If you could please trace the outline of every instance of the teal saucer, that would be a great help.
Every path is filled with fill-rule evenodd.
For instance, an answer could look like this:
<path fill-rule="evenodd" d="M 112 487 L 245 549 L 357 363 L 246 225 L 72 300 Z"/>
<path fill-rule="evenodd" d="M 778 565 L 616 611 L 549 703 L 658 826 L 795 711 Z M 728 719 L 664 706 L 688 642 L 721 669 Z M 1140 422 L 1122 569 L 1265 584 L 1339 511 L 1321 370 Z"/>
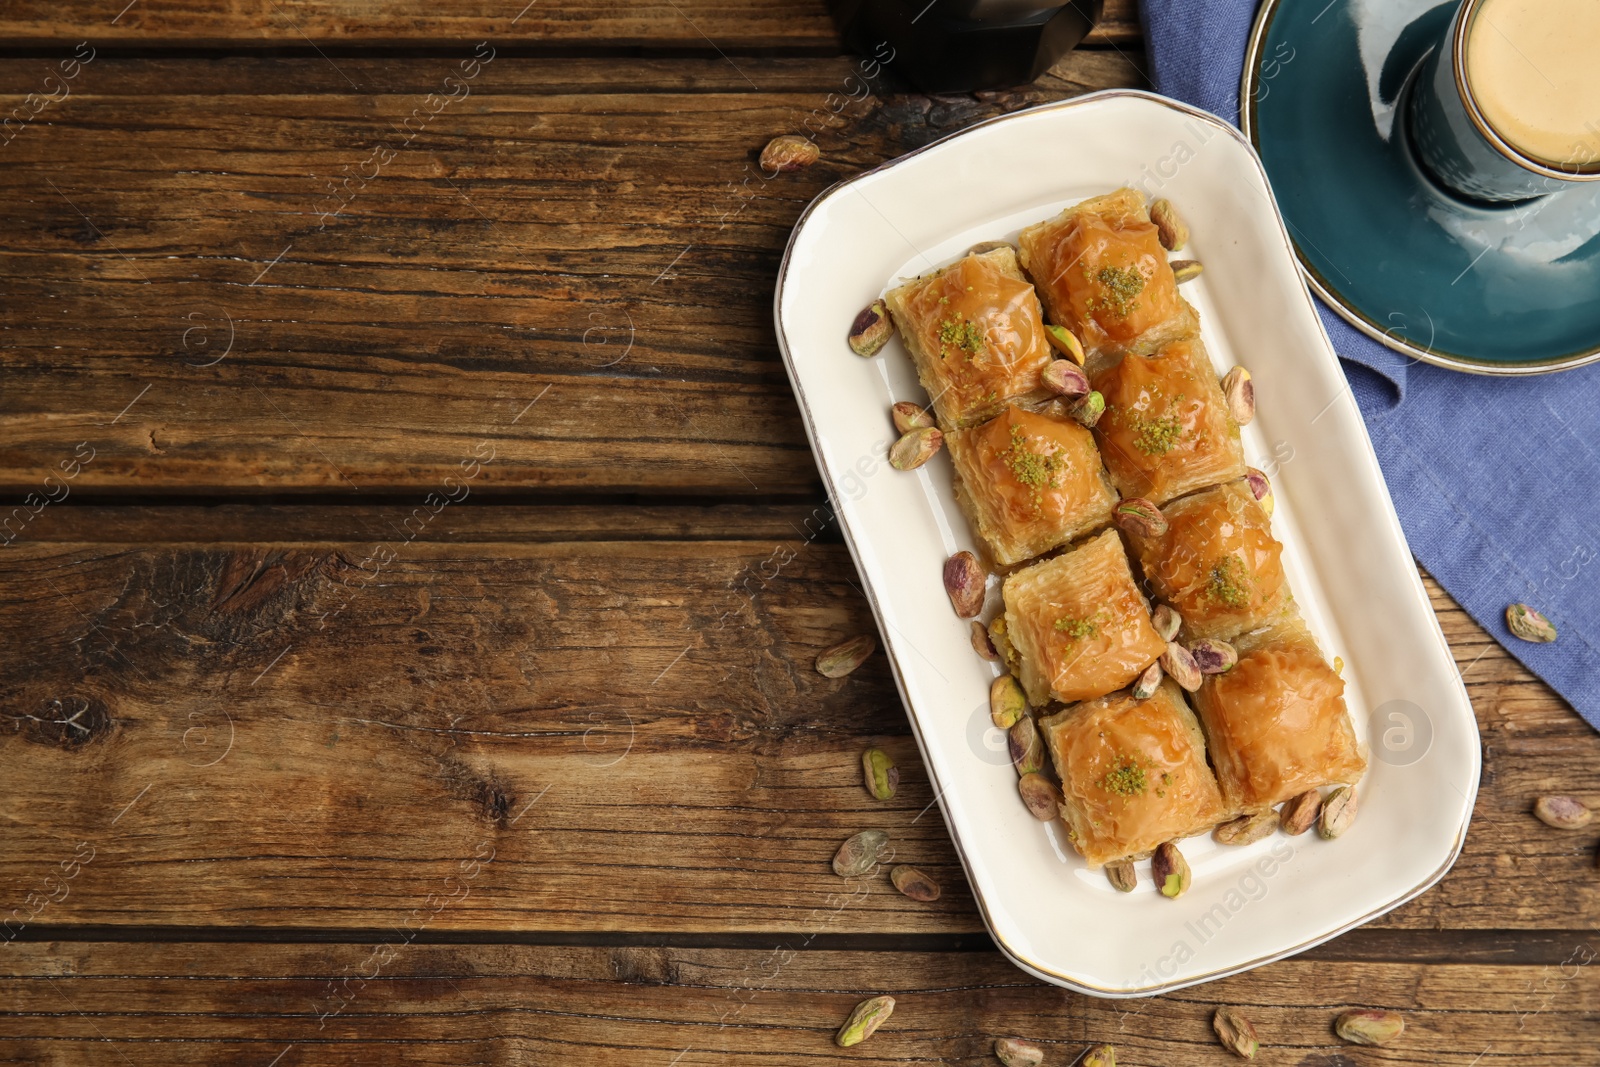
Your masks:
<path fill-rule="evenodd" d="M 1421 0 L 1265 0 L 1252 33 L 1241 89 L 1241 126 L 1260 154 L 1312 286 L 1340 315 L 1372 338 L 1418 360 L 1475 373 L 1521 375 L 1568 369 L 1600 358 L 1600 182 L 1577 184 L 1542 198 L 1491 208 L 1457 198 L 1436 185 L 1413 161 L 1402 125 L 1411 74 L 1443 37 L 1456 4 Z"/>

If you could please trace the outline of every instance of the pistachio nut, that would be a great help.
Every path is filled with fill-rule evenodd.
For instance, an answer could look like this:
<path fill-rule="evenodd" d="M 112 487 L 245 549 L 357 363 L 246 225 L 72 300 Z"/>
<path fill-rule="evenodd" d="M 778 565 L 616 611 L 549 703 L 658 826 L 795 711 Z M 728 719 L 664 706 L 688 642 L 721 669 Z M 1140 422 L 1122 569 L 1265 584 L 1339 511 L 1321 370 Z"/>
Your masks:
<path fill-rule="evenodd" d="M 1158 689 L 1164 676 L 1159 660 L 1154 662 L 1140 675 L 1131 688 L 1131 695 L 1136 700 L 1146 700 L 1153 696 Z"/>
<path fill-rule="evenodd" d="M 913 402 L 903 401 L 892 406 L 891 414 L 895 430 L 902 435 L 913 430 L 931 428 L 935 426 L 935 421 L 927 409 Z"/>
<path fill-rule="evenodd" d="M 1203 267 L 1200 262 L 1193 260 L 1178 260 L 1171 263 L 1176 283 L 1181 285 L 1199 276 L 1203 271 Z"/>
<path fill-rule="evenodd" d="M 1335 673 L 1342 676 L 1345 664 L 1342 657 L 1335 655 L 1332 665 Z"/>
<path fill-rule="evenodd" d="M 982 608 L 986 592 L 986 576 L 975 555 L 971 551 L 961 550 L 949 557 L 943 568 L 944 586 L 954 611 L 960 618 L 969 619 L 978 615 Z"/>
<path fill-rule="evenodd" d="M 1169 524 L 1157 505 L 1145 498 L 1127 498 L 1120 501 L 1114 509 L 1114 521 L 1119 528 L 1132 536 L 1143 538 L 1159 537 L 1167 532 Z"/>
<path fill-rule="evenodd" d="M 894 325 L 883 300 L 877 300 L 860 312 L 854 320 L 848 338 L 851 349 L 859 356 L 870 357 L 882 349 L 894 332 Z"/>
<path fill-rule="evenodd" d="M 1104 869 L 1109 882 L 1114 888 L 1123 893 L 1131 892 L 1137 887 L 1137 871 L 1135 866 L 1132 862 L 1123 860 L 1107 863 Z"/>
<path fill-rule="evenodd" d="M 1116 1067 L 1116 1055 L 1114 1046 L 1104 1044 L 1095 1046 L 1086 1052 L 1079 1062 L 1079 1067 Z"/>
<path fill-rule="evenodd" d="M 887 754 L 878 748 L 869 748 L 862 753 L 862 762 L 864 783 L 867 790 L 876 800 L 891 800 L 896 791 L 899 779 L 899 773 Z"/>
<path fill-rule="evenodd" d="M 1054 325 L 1046 325 L 1045 330 L 1048 341 L 1057 351 L 1081 367 L 1086 363 L 1086 355 L 1079 339 L 1069 330 L 1063 327 Z"/>
<path fill-rule="evenodd" d="M 1006 622 L 1004 614 L 998 614 L 991 622 L 988 629 L 989 637 L 1002 662 L 1015 669 L 1016 653 L 1008 638 Z"/>
<path fill-rule="evenodd" d="M 987 628 L 978 620 L 972 620 L 971 625 L 971 643 L 973 648 L 983 659 L 993 662 L 998 661 L 1000 657 L 992 642 Z"/>
<path fill-rule="evenodd" d="M 1324 800 L 1319 816 L 1317 825 L 1319 836 L 1324 839 L 1331 840 L 1343 834 L 1353 822 L 1357 812 L 1357 794 L 1354 786 L 1338 786 Z"/>
<path fill-rule="evenodd" d="M 1152 857 L 1152 877 L 1162 895 L 1171 898 L 1175 898 L 1183 894 L 1189 887 L 1191 880 L 1191 869 L 1174 842 L 1165 842 L 1158 846 Z"/>
<path fill-rule="evenodd" d="M 1168 676 L 1187 692 L 1196 692 L 1200 687 L 1203 676 L 1193 656 L 1187 649 L 1173 641 L 1169 641 L 1159 661 Z"/>
<path fill-rule="evenodd" d="M 841 877 L 857 877 L 867 874 L 880 860 L 889 843 L 888 835 L 882 831 L 868 830 L 849 837 L 839 848 L 832 861 L 833 870 Z"/>
<path fill-rule="evenodd" d="M 1253 1024 L 1234 1008 L 1224 1006 L 1217 1009 L 1213 1017 L 1213 1027 L 1222 1045 L 1242 1058 L 1253 1059 L 1259 1049 L 1259 1040 L 1257 1032 Z"/>
<path fill-rule="evenodd" d="M 996 728 L 1008 730 L 1026 715 L 1028 704 L 1024 693 L 1017 681 L 1010 675 L 1004 675 L 992 681 L 989 695 L 991 719 Z"/>
<path fill-rule="evenodd" d="M 1059 817 L 1060 807 L 1063 802 L 1063 793 L 1044 773 L 1032 772 L 1023 775 L 1018 782 L 1018 788 L 1025 805 L 1033 817 L 1042 822 L 1050 822 Z"/>
<path fill-rule="evenodd" d="M 1246 481 L 1251 492 L 1265 514 L 1269 517 L 1273 514 L 1275 503 L 1274 496 L 1270 481 L 1265 473 L 1255 467 L 1248 467 L 1246 473 Z"/>
<path fill-rule="evenodd" d="M 1235 366 L 1224 375 L 1221 384 L 1229 413 L 1235 422 L 1242 427 L 1247 425 L 1253 420 L 1255 412 L 1255 395 L 1252 377 L 1249 371 L 1241 366 Z"/>
<path fill-rule="evenodd" d="M 1566 830 L 1574 830 L 1586 827 L 1592 821 L 1592 812 L 1582 801 L 1575 797 L 1550 795 L 1538 797 L 1534 807 L 1534 814 L 1544 823 L 1554 828 Z"/>
<path fill-rule="evenodd" d="M 1044 763 L 1043 745 L 1032 717 L 1024 716 L 1014 723 L 1008 731 L 1008 748 L 1011 759 L 1018 773 L 1024 775 L 1042 770 Z"/>
<path fill-rule="evenodd" d="M 895 999 L 891 996 L 877 996 L 860 1002 L 854 1008 L 835 1036 L 835 1043 L 840 1047 L 851 1047 L 869 1038 L 891 1015 L 895 1006 Z"/>
<path fill-rule="evenodd" d="M 1355 1044 L 1374 1046 L 1384 1045 L 1398 1037 L 1404 1031 L 1404 1019 L 1400 1014 L 1390 1011 L 1370 1009 L 1358 1009 L 1342 1013 L 1335 1021 L 1335 1031 L 1343 1040 Z"/>
<path fill-rule="evenodd" d="M 982 255 L 1003 248 L 1016 248 L 1007 241 L 995 240 L 976 243 L 967 250 L 967 255 Z"/>
<path fill-rule="evenodd" d="M 1088 377 L 1080 367 L 1069 359 L 1055 359 L 1041 372 L 1041 382 L 1045 387 L 1062 396 L 1073 398 L 1083 396 L 1092 390 Z"/>
<path fill-rule="evenodd" d="M 1555 641 L 1558 636 L 1556 628 L 1540 613 L 1523 603 L 1514 603 L 1507 607 L 1505 615 L 1508 628 L 1513 635 L 1525 641 L 1537 643 L 1546 643 Z"/>
<path fill-rule="evenodd" d="M 891 447 L 889 453 L 889 464 L 897 470 L 908 471 L 921 467 L 938 452 L 943 442 L 943 436 L 940 430 L 934 427 L 927 427 L 912 430 L 902 435 Z"/>
<path fill-rule="evenodd" d="M 1291 836 L 1297 836 L 1306 832 L 1317 823 L 1322 803 L 1321 794 L 1317 789 L 1310 789 L 1284 802 L 1279 808 L 1280 826 L 1284 833 Z"/>
<path fill-rule="evenodd" d="M 1035 1044 L 1019 1038 L 999 1038 L 994 1041 L 994 1055 L 1006 1067 L 1037 1067 L 1043 1062 L 1044 1052 L 1042 1048 Z"/>
<path fill-rule="evenodd" d="M 1238 663 L 1238 654 L 1234 646 L 1224 641 L 1208 638 L 1195 641 L 1188 645 L 1188 650 L 1202 674 L 1221 674 L 1233 668 Z"/>
<path fill-rule="evenodd" d="M 908 898 L 922 902 L 931 902 L 937 900 L 941 893 L 940 886 L 926 874 L 917 868 L 907 865 L 897 865 L 890 870 L 890 879 L 896 889 Z"/>
<path fill-rule="evenodd" d="M 1152 613 L 1152 622 L 1158 634 L 1166 641 L 1174 640 L 1182 625 L 1182 619 L 1179 613 L 1168 605 L 1159 603 Z"/>
<path fill-rule="evenodd" d="M 760 153 L 759 164 L 763 170 L 771 172 L 782 172 L 802 169 L 817 161 L 820 156 L 820 149 L 815 143 L 807 138 L 795 135 L 783 135 L 770 140 Z"/>
<path fill-rule="evenodd" d="M 864 634 L 845 640 L 823 651 L 816 660 L 816 670 L 825 677 L 836 678 L 846 676 L 862 665 L 876 649 L 876 642 L 873 636 Z"/>
<path fill-rule="evenodd" d="M 1263 812 L 1243 815 L 1217 826 L 1213 834 L 1215 840 L 1220 844 L 1241 846 L 1250 844 L 1269 836 L 1279 829 L 1280 817 L 1277 811 L 1269 809 Z"/>
<path fill-rule="evenodd" d="M 1189 240 L 1189 230 L 1170 201 L 1166 199 L 1158 199 L 1150 208 L 1150 218 L 1157 228 L 1159 241 L 1163 247 L 1169 251 L 1181 251 Z"/>
<path fill-rule="evenodd" d="M 1086 428 L 1092 428 L 1097 424 L 1105 409 L 1105 401 L 1103 395 L 1097 391 L 1091 391 L 1071 403 L 1068 408 L 1068 414 Z"/>

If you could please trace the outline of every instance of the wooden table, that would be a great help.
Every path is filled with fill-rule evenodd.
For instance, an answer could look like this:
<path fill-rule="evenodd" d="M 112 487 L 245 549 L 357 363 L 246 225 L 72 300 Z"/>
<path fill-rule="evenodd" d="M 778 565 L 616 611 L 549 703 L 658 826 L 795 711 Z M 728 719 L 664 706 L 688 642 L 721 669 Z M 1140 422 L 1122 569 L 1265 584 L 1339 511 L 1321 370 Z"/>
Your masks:
<path fill-rule="evenodd" d="M 1101 1002 L 1038 983 L 1003 961 L 982 931 L 881 657 L 837 682 L 810 669 L 820 648 L 873 626 L 821 490 L 772 337 L 770 297 L 781 248 L 802 207 L 829 184 L 985 117 L 1094 88 L 1142 84 L 1145 62 L 1127 0 L 1087 45 L 1026 91 L 928 98 L 880 79 L 864 90 L 817 0 L 784 5 L 738 0 L 513 0 L 482 8 L 412 0 L 83 0 L 11 0 L 0 14 L 2 228 L 0 636 L 7 729 L 0 744 L 0 1060 L 28 1064 L 646 1064 L 987 1063 L 994 1035 L 1029 1035 L 1066 1065 L 1090 1042 L 1114 1042 L 1123 1064 L 1228 1063 L 1209 1031 L 1215 1005 L 1239 1004 L 1261 1027 L 1264 1064 L 1597 1064 L 1597 835 L 1548 830 L 1528 814 L 1535 795 L 1558 790 L 1600 801 L 1600 739 L 1430 584 L 1483 729 L 1484 778 L 1464 856 L 1439 887 L 1379 921 L 1293 960 L 1157 1000 Z M 883 883 L 845 895 L 827 860 L 844 836 L 877 826 L 945 886 L 938 903 L 914 903 Z M 1340 1045 L 1329 1021 L 1347 1005 L 1404 1010 L 1405 1038 L 1382 1051 Z M 822 162 L 769 182 L 754 166 L 763 143 L 811 124 Z M 882 992 L 900 999 L 889 1026 L 846 1053 L 829 1039 L 855 1001 Z M 903 774 L 891 803 L 865 796 L 857 759 L 869 744 L 889 750 Z"/>

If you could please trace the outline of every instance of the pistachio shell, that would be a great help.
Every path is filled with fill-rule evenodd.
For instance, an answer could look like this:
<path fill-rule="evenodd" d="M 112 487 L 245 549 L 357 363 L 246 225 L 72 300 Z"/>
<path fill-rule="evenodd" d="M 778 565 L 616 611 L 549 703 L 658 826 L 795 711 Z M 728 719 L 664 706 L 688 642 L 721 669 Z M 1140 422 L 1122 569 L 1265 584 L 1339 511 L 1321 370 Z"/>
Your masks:
<path fill-rule="evenodd" d="M 1037 1067 L 1043 1062 L 1044 1052 L 1038 1045 L 1018 1038 L 999 1038 L 994 1042 L 994 1055 L 1006 1067 Z"/>
<path fill-rule="evenodd" d="M 990 692 L 990 708 L 992 721 L 997 728 L 1008 730 L 1026 715 L 1028 704 L 1024 693 L 1020 686 L 1011 675 L 1003 675 L 992 682 Z"/>
<path fill-rule="evenodd" d="M 891 447 L 889 453 L 889 464 L 897 470 L 908 471 L 921 467 L 939 451 L 943 442 L 942 432 L 934 426 L 912 430 L 902 435 Z"/>
<path fill-rule="evenodd" d="M 1344 1012 L 1334 1021 L 1337 1035 L 1349 1043 L 1373 1046 L 1384 1045 L 1398 1037 L 1404 1030 L 1404 1018 L 1396 1012 L 1370 1009 L 1358 1009 Z"/>
<path fill-rule="evenodd" d="M 1171 898 L 1181 896 L 1189 887 L 1191 880 L 1191 870 L 1174 842 L 1165 842 L 1157 847 L 1152 857 L 1152 877 L 1162 895 Z"/>
<path fill-rule="evenodd" d="M 1151 221 L 1156 225 L 1160 244 L 1169 251 L 1181 251 L 1186 245 L 1189 239 L 1189 232 L 1188 228 L 1170 201 L 1165 199 L 1158 199 L 1150 208 Z"/>
<path fill-rule="evenodd" d="M 1137 887 L 1137 871 L 1135 865 L 1129 861 L 1114 861 L 1106 864 L 1104 869 L 1109 882 L 1114 888 L 1123 893 L 1131 892 Z"/>
<path fill-rule="evenodd" d="M 1236 423 L 1242 427 L 1249 424 L 1253 420 L 1255 412 L 1255 398 L 1253 381 L 1250 372 L 1241 366 L 1236 366 L 1227 372 L 1221 383 L 1229 413 Z"/>
<path fill-rule="evenodd" d="M 973 552 L 962 550 L 950 556 L 943 567 L 943 581 L 953 609 L 959 618 L 970 619 L 978 615 L 982 608 L 986 592 L 986 576 Z"/>
<path fill-rule="evenodd" d="M 1086 363 L 1086 355 L 1078 338 L 1069 330 L 1063 327 L 1054 325 L 1046 325 L 1045 330 L 1047 339 L 1056 350 L 1081 367 Z"/>
<path fill-rule="evenodd" d="M 1251 1059 L 1255 1057 L 1259 1048 L 1259 1039 L 1255 1028 L 1251 1022 L 1235 1009 L 1230 1007 L 1219 1007 L 1213 1015 L 1213 1027 L 1222 1045 L 1242 1058 Z"/>
<path fill-rule="evenodd" d="M 1207 675 L 1224 673 L 1236 665 L 1238 661 L 1238 655 L 1234 646 L 1224 641 L 1209 638 L 1195 641 L 1187 647 L 1201 673 Z"/>
<path fill-rule="evenodd" d="M 815 143 L 807 138 L 795 135 L 783 135 L 770 140 L 760 154 L 759 162 L 762 169 L 771 172 L 792 171 L 802 169 L 817 161 L 820 156 L 820 149 Z"/>
<path fill-rule="evenodd" d="M 1025 716 L 1012 725 L 1008 732 L 1008 746 L 1011 759 L 1018 773 L 1024 775 L 1042 770 L 1044 761 L 1043 745 L 1032 718 Z"/>
<path fill-rule="evenodd" d="M 1270 809 L 1260 813 L 1242 815 L 1216 827 L 1212 836 L 1221 844 L 1240 846 L 1247 845 L 1263 839 L 1278 830 L 1280 825 L 1280 817 L 1277 811 Z"/>
<path fill-rule="evenodd" d="M 1152 613 L 1152 622 L 1158 634 L 1166 641 L 1174 640 L 1182 625 L 1182 619 L 1179 613 L 1168 605 L 1164 604 L 1158 604 Z"/>
<path fill-rule="evenodd" d="M 1039 821 L 1050 822 L 1059 817 L 1063 796 L 1061 791 L 1044 773 L 1032 772 L 1020 776 L 1018 783 L 1019 793 L 1030 813 Z"/>
<path fill-rule="evenodd" d="M 888 844 L 888 835 L 881 831 L 869 830 L 858 833 L 847 839 L 838 849 L 832 861 L 833 871 L 841 877 L 857 877 L 867 874 L 878 864 Z"/>
<path fill-rule="evenodd" d="M 1120 501 L 1114 509 L 1113 519 L 1118 527 L 1132 536 L 1143 538 L 1159 537 L 1167 531 L 1169 523 L 1156 504 L 1144 498 L 1127 498 Z"/>
<path fill-rule="evenodd" d="M 909 401 L 893 404 L 891 415 L 896 431 L 902 435 L 916 429 L 931 428 L 935 426 L 935 421 L 927 409 Z"/>
<path fill-rule="evenodd" d="M 1135 700 L 1146 700 L 1153 696 L 1159 687 L 1164 675 L 1161 665 L 1159 661 L 1154 662 L 1140 675 L 1131 688 L 1131 694 Z"/>
<path fill-rule="evenodd" d="M 1200 688 L 1203 676 L 1192 654 L 1182 646 L 1170 640 L 1159 661 L 1166 673 L 1184 690 L 1192 693 Z"/>
<path fill-rule="evenodd" d="M 1069 359 L 1058 359 L 1051 362 L 1041 373 L 1041 382 L 1045 387 L 1062 396 L 1076 398 L 1084 395 L 1092 390 L 1088 377 L 1078 365 Z"/>
<path fill-rule="evenodd" d="M 1068 408 L 1068 414 L 1086 428 L 1092 428 L 1097 424 L 1105 409 L 1105 403 L 1103 395 L 1097 391 L 1091 391 L 1073 402 Z"/>
<path fill-rule="evenodd" d="M 1558 636 L 1556 628 L 1540 613 L 1523 603 L 1514 603 L 1506 608 L 1506 620 L 1508 628 L 1512 634 L 1522 640 L 1535 643 L 1543 643 L 1554 642 Z"/>
<path fill-rule="evenodd" d="M 1171 263 L 1176 283 L 1181 285 L 1199 276 L 1203 271 L 1203 267 L 1200 262 L 1193 260 L 1178 260 Z"/>
<path fill-rule="evenodd" d="M 890 996 L 879 996 L 862 1001 L 856 1005 L 835 1036 L 835 1043 L 840 1047 L 851 1047 L 869 1038 L 891 1015 L 895 1006 L 895 999 Z"/>
<path fill-rule="evenodd" d="M 1279 809 L 1282 830 L 1286 835 L 1297 836 L 1306 832 L 1317 823 L 1322 803 L 1320 792 L 1316 789 L 1310 789 L 1284 802 Z"/>
<path fill-rule="evenodd" d="M 1592 821 L 1592 812 L 1582 801 L 1573 797 L 1552 795 L 1539 797 L 1535 804 L 1534 813 L 1544 823 L 1554 828 L 1568 830 L 1582 829 Z"/>
<path fill-rule="evenodd" d="M 875 638 L 870 635 L 858 635 L 824 650 L 818 657 L 815 665 L 818 672 L 829 678 L 838 678 L 850 674 L 869 658 L 876 648 Z"/>
<path fill-rule="evenodd" d="M 871 357 L 882 349 L 894 332 L 894 326 L 883 300 L 878 300 L 859 312 L 852 325 L 847 339 L 851 348 L 858 356 Z"/>
<path fill-rule="evenodd" d="M 1339 786 L 1330 793 L 1323 803 L 1319 816 L 1317 825 L 1319 836 L 1328 840 L 1335 839 L 1344 833 L 1353 822 L 1357 812 L 1357 794 L 1354 786 Z"/>
<path fill-rule="evenodd" d="M 990 638 L 988 630 L 980 621 L 974 620 L 971 624 L 971 633 L 970 638 L 973 649 L 984 659 L 992 662 L 1000 659 L 999 654 Z"/>
<path fill-rule="evenodd" d="M 862 762 L 864 783 L 867 790 L 876 800 L 891 800 L 897 788 L 899 777 L 898 771 L 886 753 L 876 748 L 869 748 L 862 753 Z"/>
<path fill-rule="evenodd" d="M 923 902 L 937 901 L 941 893 L 940 887 L 934 880 L 917 868 L 907 865 L 898 865 L 891 869 L 890 878 L 896 889 L 908 898 Z"/>

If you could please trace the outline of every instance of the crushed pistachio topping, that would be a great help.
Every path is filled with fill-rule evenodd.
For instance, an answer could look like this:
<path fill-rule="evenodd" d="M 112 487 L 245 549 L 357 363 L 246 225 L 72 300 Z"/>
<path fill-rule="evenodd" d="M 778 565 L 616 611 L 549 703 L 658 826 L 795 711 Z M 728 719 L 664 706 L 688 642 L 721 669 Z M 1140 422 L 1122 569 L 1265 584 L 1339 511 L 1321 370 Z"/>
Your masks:
<path fill-rule="evenodd" d="M 958 318 L 947 318 L 940 324 L 939 337 L 942 358 L 947 355 L 946 348 L 953 347 L 972 356 L 982 350 L 984 343 L 984 334 L 981 328 L 972 322 Z"/>
<path fill-rule="evenodd" d="M 1135 757 L 1123 755 L 1117 758 L 1114 767 L 1103 775 L 1098 784 L 1105 791 L 1124 797 L 1138 796 L 1144 794 L 1148 787 L 1146 772 Z"/>
<path fill-rule="evenodd" d="M 1106 621 L 1106 612 L 1100 611 L 1091 616 L 1076 618 L 1061 617 L 1054 621 L 1054 628 L 1056 632 L 1065 634 L 1075 641 L 1087 637 L 1098 637 L 1100 624 Z"/>
<path fill-rule="evenodd" d="M 1102 289 L 1103 296 L 1091 299 L 1088 304 L 1089 311 L 1105 308 L 1118 318 L 1124 318 L 1138 307 L 1138 298 L 1148 280 L 1137 268 L 1106 266 L 1092 273 L 1087 267 L 1084 272 L 1086 280 L 1098 282 Z"/>
<path fill-rule="evenodd" d="M 1010 443 L 999 455 L 1015 479 L 1020 483 L 1033 489 L 1035 506 L 1040 504 L 1043 490 L 1059 488 L 1063 471 L 1067 463 L 1064 453 L 1060 449 L 1045 453 L 1032 448 L 1026 435 L 1019 426 L 1012 425 Z"/>
<path fill-rule="evenodd" d="M 1249 577 L 1242 562 L 1238 557 L 1229 555 L 1216 562 L 1211 569 L 1208 588 L 1210 595 L 1227 606 L 1236 608 L 1245 606 L 1249 599 Z"/>

